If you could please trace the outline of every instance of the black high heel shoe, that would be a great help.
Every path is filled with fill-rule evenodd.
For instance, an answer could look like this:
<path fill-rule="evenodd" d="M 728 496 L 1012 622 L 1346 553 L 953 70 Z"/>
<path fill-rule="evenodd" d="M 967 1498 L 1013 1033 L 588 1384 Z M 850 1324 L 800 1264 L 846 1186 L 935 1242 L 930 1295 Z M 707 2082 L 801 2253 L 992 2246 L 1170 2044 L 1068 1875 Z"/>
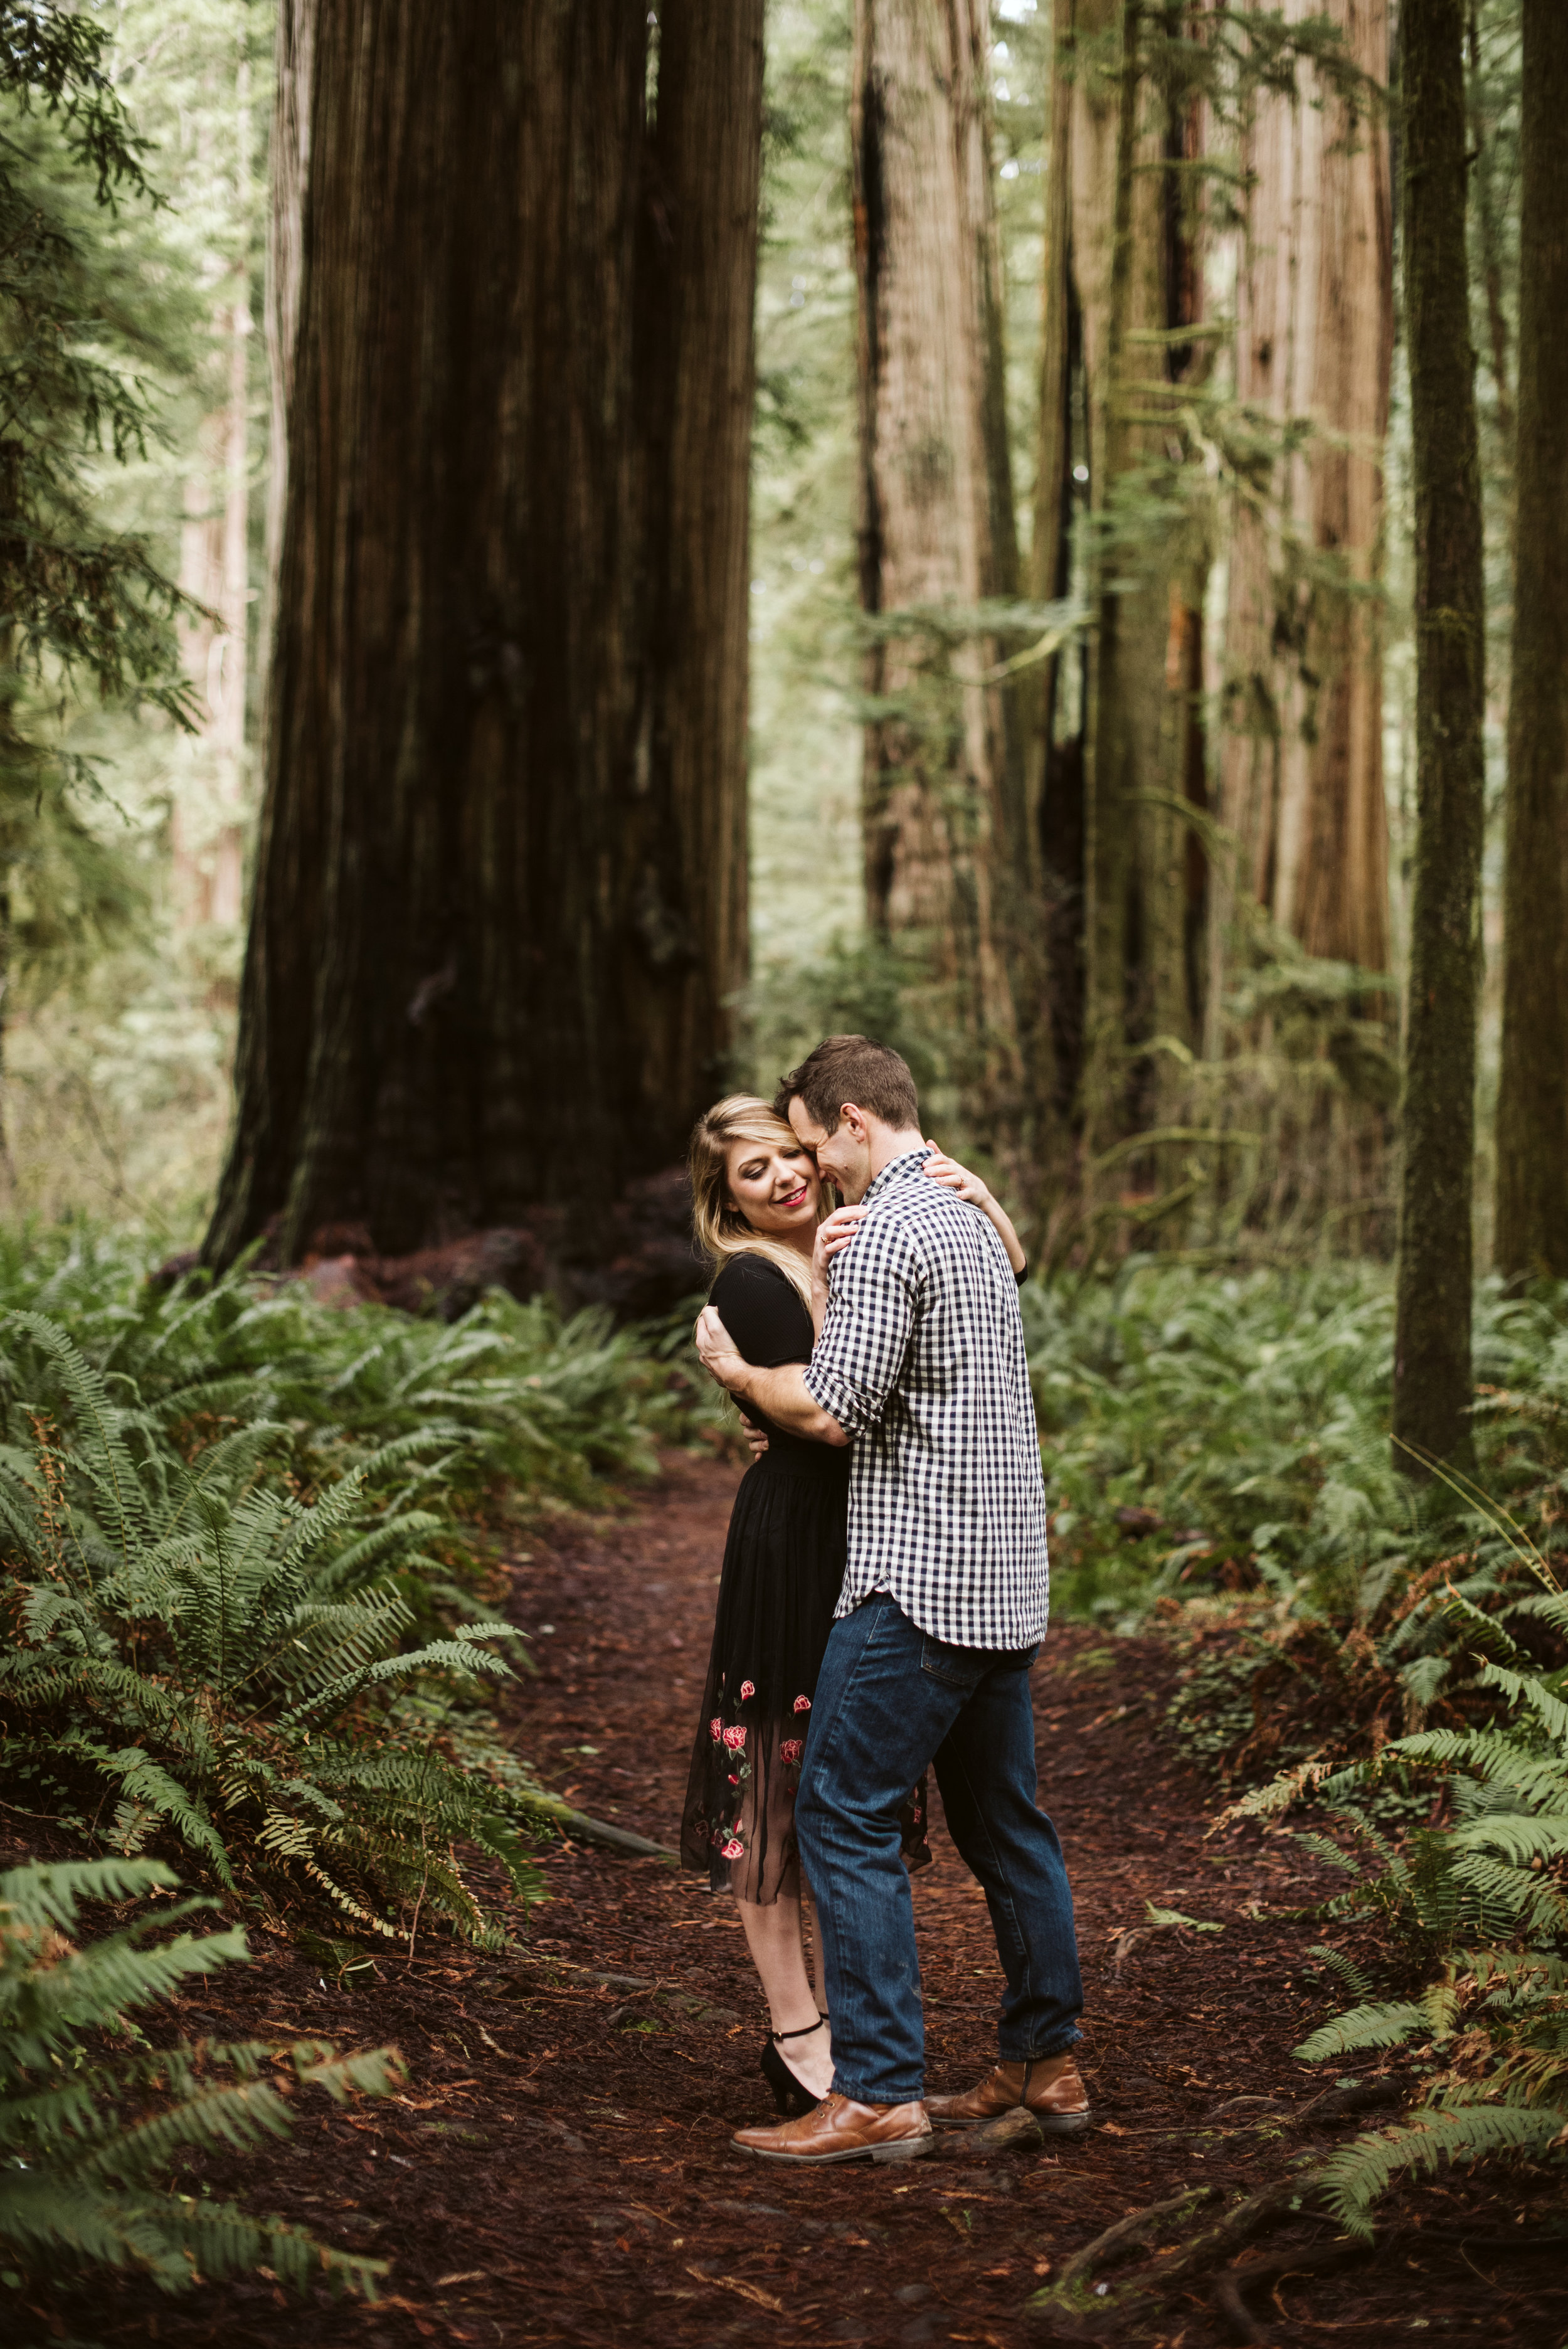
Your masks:
<path fill-rule="evenodd" d="M 779 2053 L 779 2043 L 813 2034 L 823 2027 L 829 2018 L 820 2015 L 817 2023 L 790 2033 L 771 2033 L 761 2049 L 760 2068 L 773 2094 L 778 2114 L 786 2118 L 800 2117 L 815 2110 L 820 2100 L 805 2088 Z"/>

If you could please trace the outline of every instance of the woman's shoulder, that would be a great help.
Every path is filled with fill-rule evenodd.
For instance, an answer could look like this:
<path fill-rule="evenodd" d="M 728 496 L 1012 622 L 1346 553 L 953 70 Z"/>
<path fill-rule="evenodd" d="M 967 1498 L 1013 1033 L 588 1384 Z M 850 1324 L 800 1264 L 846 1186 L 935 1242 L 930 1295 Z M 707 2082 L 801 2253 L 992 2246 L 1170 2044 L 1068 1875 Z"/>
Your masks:
<path fill-rule="evenodd" d="M 747 1250 L 729 1257 L 717 1276 L 710 1292 L 710 1302 L 721 1309 L 724 1298 L 780 1290 L 797 1294 L 784 1269 L 765 1257 Z"/>

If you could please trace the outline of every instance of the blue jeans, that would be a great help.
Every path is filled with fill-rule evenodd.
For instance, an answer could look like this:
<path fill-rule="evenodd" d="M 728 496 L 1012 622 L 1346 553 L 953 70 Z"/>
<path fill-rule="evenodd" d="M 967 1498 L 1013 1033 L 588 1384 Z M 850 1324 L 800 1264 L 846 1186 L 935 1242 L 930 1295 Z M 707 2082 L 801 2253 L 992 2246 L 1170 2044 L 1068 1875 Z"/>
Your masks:
<path fill-rule="evenodd" d="M 831 2021 L 837 2092 L 861 2103 L 891 2106 L 923 2095 L 923 2024 L 910 1878 L 901 1857 L 899 1812 L 911 1786 L 934 1761 L 948 1826 L 961 1856 L 985 1889 L 1006 1981 L 998 2037 L 1001 2061 L 1040 2059 L 1073 2046 L 1083 2003 L 1070 1889 L 1056 1830 L 1037 1806 L 1034 1724 L 1028 1674 L 1038 1647 L 1006 1653 L 950 1646 L 921 1631 L 887 1595 L 875 1595 L 833 1626 L 814 1694 L 795 1818 L 802 1865 L 816 1899 Z"/>

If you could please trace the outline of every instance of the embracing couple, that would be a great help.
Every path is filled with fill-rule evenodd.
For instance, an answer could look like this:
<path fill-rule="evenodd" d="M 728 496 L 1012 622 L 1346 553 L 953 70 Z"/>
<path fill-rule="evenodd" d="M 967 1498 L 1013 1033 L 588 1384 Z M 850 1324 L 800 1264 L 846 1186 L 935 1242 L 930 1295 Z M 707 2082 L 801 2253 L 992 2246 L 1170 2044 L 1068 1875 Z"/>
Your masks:
<path fill-rule="evenodd" d="M 782 1083 L 775 1103 L 733 1095 L 699 1121 L 690 1154 L 696 1226 L 717 1273 L 696 1333 L 706 1368 L 739 1402 L 758 1455 L 741 1485 L 729 1527 L 709 1672 L 683 1825 L 683 1857 L 735 1895 L 771 2014 L 762 2061 L 781 2120 L 735 2136 L 742 2151 L 779 2162 L 901 2161 L 928 2152 L 936 2126 L 973 2125 L 1024 2106 L 1050 2131 L 1086 2127 L 1088 2103 L 1072 2054 L 1082 2002 L 1069 1887 L 1056 1832 L 1038 1806 L 1029 1674 L 1048 1614 L 1046 1505 L 1016 1289 L 1027 1268 L 1012 1224 L 981 1182 L 922 1139 L 915 1086 L 898 1053 L 858 1035 L 826 1040 Z M 924 2099 L 923 2013 L 909 1875 L 925 1860 L 924 1775 L 934 1764 L 953 1842 L 985 1892 L 1006 1982 L 996 2068 L 966 2094 Z M 846 1203 L 829 1214 L 828 1185 Z"/>

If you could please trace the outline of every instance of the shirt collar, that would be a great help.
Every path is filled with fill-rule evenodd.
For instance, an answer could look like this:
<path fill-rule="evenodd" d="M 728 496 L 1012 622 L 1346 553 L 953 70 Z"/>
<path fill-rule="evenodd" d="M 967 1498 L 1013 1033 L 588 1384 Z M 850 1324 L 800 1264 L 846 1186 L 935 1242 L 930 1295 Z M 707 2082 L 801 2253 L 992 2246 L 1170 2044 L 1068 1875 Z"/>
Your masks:
<path fill-rule="evenodd" d="M 883 1167 L 862 1195 L 861 1205 L 867 1205 L 884 1189 L 913 1174 L 932 1154 L 928 1146 L 923 1145 L 917 1149 L 904 1153 Z"/>

